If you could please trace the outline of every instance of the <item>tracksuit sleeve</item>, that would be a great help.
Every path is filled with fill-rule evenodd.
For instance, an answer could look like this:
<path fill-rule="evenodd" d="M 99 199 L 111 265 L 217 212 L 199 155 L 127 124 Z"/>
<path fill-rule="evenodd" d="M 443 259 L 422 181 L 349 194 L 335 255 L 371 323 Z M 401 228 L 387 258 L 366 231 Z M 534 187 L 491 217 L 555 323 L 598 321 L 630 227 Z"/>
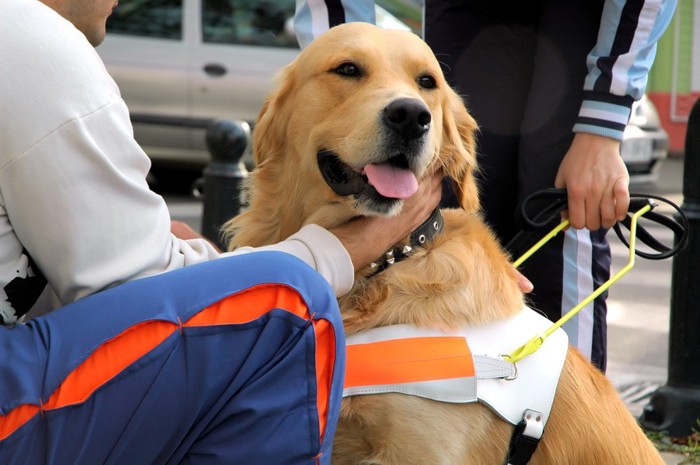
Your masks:
<path fill-rule="evenodd" d="M 242 247 L 226 255 L 264 251 L 281 251 L 296 256 L 312 267 L 328 281 L 337 296 L 342 296 L 350 290 L 354 281 L 354 268 L 350 256 L 340 241 L 332 233 L 321 227 L 314 224 L 305 226 L 284 241 L 273 245 L 254 248 L 250 247 Z"/>
<path fill-rule="evenodd" d="M 601 24 L 596 45 L 587 58 L 588 73 L 584 86 L 584 96 L 577 121 L 573 128 L 574 132 L 585 132 L 622 140 L 624 130 L 628 122 L 633 101 L 640 99 L 645 91 L 649 71 L 654 60 L 658 41 L 670 22 L 676 5 L 676 0 L 606 0 L 601 19 Z"/>
<path fill-rule="evenodd" d="M 375 23 L 375 17 L 374 0 L 322 0 L 318 1 L 296 0 L 296 10 L 294 20 L 294 27 L 300 47 L 304 48 L 314 39 L 333 26 L 348 22 L 364 22 Z"/>

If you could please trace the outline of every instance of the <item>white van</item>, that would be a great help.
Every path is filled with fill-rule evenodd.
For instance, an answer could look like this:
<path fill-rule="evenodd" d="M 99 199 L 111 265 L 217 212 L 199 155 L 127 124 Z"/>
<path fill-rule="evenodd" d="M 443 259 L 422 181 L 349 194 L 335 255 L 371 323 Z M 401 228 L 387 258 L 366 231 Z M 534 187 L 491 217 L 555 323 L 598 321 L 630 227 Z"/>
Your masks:
<path fill-rule="evenodd" d="M 202 168 L 210 159 L 205 143 L 206 128 L 215 118 L 238 119 L 253 123 L 266 96 L 273 87 L 275 74 L 300 52 L 291 25 L 296 0 L 131 0 L 120 3 L 108 20 L 106 40 L 97 49 L 108 70 L 117 83 L 130 110 L 136 138 L 153 161 Z M 384 27 L 410 29 L 404 23 L 381 8 L 382 0 L 377 5 L 377 22 Z M 405 3 L 405 10 L 414 15 L 413 20 L 420 27 L 421 7 L 409 0 L 393 1 L 393 5 Z"/>

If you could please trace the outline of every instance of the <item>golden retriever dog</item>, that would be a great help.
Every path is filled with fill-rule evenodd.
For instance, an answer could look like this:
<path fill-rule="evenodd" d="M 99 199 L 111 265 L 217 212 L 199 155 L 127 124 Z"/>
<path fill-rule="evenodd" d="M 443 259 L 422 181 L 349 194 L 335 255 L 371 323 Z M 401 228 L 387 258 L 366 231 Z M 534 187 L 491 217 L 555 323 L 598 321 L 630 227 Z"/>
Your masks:
<path fill-rule="evenodd" d="M 257 167 L 248 181 L 250 208 L 226 224 L 231 248 L 278 243 L 310 222 L 331 229 L 359 215 L 393 215 L 402 208 L 402 198 L 415 190 L 415 181 L 440 168 L 455 181 L 461 208 L 443 210 L 443 231 L 399 262 L 376 274 L 371 268 L 357 272 L 353 289 L 339 301 L 347 336 L 376 327 L 401 324 L 424 328 L 462 328 L 506 320 L 524 309 L 524 297 L 517 284 L 517 272 L 480 216 L 475 178 L 475 124 L 458 95 L 450 89 L 431 50 L 420 38 L 408 32 L 388 31 L 364 23 L 352 23 L 332 28 L 306 48 L 281 74 L 280 84 L 261 109 L 254 133 L 254 151 Z M 515 426 L 482 403 L 446 403 L 404 394 L 390 393 L 344 398 L 332 456 L 334 465 L 434 465 L 443 464 L 504 465 Z M 637 465 L 664 464 L 653 444 L 647 439 L 608 380 L 575 350 L 568 348 L 545 432 L 529 463 L 533 465 Z"/>

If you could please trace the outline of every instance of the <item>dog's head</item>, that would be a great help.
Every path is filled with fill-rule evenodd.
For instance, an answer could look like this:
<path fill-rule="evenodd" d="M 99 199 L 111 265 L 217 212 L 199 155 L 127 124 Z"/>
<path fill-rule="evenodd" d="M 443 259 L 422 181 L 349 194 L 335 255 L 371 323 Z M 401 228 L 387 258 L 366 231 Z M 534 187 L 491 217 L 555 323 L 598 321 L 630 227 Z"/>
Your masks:
<path fill-rule="evenodd" d="M 437 60 L 429 48 L 419 37 L 407 32 L 384 30 L 366 23 L 350 23 L 332 28 L 307 47 L 281 74 L 281 83 L 264 104 L 254 130 L 254 153 L 258 166 L 253 181 L 253 196 L 261 189 L 277 192 L 276 202 L 294 201 L 302 211 L 296 212 L 307 221 L 313 215 L 315 222 L 327 227 L 329 216 L 342 221 L 354 215 L 392 215 L 401 208 L 402 200 L 414 194 L 419 178 L 439 168 L 455 180 L 461 207 L 470 211 L 478 208 L 478 197 L 473 175 L 475 166 L 473 133 L 477 127 L 459 97 L 446 83 Z M 286 187 L 278 186 L 286 178 Z"/>

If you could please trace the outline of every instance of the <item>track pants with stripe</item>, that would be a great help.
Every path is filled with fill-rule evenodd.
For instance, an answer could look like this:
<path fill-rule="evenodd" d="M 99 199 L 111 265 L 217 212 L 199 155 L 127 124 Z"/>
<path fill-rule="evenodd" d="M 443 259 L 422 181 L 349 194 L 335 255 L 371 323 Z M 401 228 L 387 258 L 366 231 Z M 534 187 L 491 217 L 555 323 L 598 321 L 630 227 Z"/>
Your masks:
<path fill-rule="evenodd" d="M 120 285 L 13 328 L 0 327 L 0 465 L 23 465 L 288 464 L 328 464 L 342 392 L 344 365 L 344 336 L 336 298 L 325 280 L 301 260 L 280 252 L 262 252 L 224 258 Z"/>
<path fill-rule="evenodd" d="M 517 206 L 524 197 L 537 190 L 553 187 L 558 168 L 573 139 L 573 129 L 583 98 L 584 81 L 587 73 L 586 58 L 596 42 L 603 5 L 603 0 L 543 0 L 535 2 L 507 2 L 487 0 L 427 0 L 425 6 L 425 39 L 437 56 L 449 81 L 464 98 L 467 106 L 479 125 L 478 152 L 481 199 L 485 217 L 505 246 L 520 229 L 514 218 Z M 604 231 L 570 230 L 565 234 L 561 234 L 525 262 L 521 270 L 534 283 L 534 292 L 529 295 L 532 305 L 556 321 L 608 279 L 610 272 L 610 252 Z M 602 295 L 564 326 L 571 343 L 604 371 L 606 363 L 606 296 Z M 526 249 L 510 251 L 515 259 Z M 543 229 L 535 239 L 539 239 L 548 231 Z M 445 199 L 447 205 L 455 202 Z"/>

